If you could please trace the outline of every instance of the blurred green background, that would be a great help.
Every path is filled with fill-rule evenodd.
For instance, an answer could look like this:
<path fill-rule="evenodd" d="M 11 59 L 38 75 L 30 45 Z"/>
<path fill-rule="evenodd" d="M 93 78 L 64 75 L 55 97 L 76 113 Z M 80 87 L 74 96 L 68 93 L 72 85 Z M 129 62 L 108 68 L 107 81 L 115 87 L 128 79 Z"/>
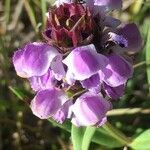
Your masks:
<path fill-rule="evenodd" d="M 29 85 L 28 81 L 17 76 L 12 64 L 12 56 L 15 50 L 30 41 L 37 41 L 42 40 L 42 33 L 46 18 L 45 14 L 53 2 L 49 0 L 1 0 L 0 3 L 0 150 L 73 150 L 70 138 L 70 133 L 64 130 L 59 128 L 46 120 L 40 120 L 33 115 L 27 103 L 29 100 L 33 98 L 34 94 Z M 150 60 L 150 0 L 123 0 L 123 10 L 112 12 L 112 15 L 120 19 L 124 22 L 134 22 L 139 26 L 143 39 L 143 46 L 140 52 L 136 54 L 128 54 L 133 58 L 135 71 L 132 79 L 129 80 L 127 86 L 125 94 L 122 98 L 113 104 L 114 108 L 108 115 L 108 120 L 115 126 L 129 137 L 135 137 L 150 127 L 150 66 L 149 68 Z M 99 145 L 92 143 L 91 150 L 119 150 L 124 148 L 108 148 L 103 145 Z"/>

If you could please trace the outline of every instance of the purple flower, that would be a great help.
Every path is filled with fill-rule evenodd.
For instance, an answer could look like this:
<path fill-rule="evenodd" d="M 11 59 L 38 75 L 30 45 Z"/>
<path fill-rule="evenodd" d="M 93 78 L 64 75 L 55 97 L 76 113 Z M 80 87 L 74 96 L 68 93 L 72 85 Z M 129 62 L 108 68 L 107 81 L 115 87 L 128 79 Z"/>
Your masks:
<path fill-rule="evenodd" d="M 128 41 L 121 35 L 116 34 L 112 32 L 110 32 L 108 33 L 109 39 L 108 41 L 111 41 L 115 43 L 115 45 L 119 45 L 118 46 L 127 48 L 128 46 Z"/>
<path fill-rule="evenodd" d="M 113 99 L 117 99 L 123 95 L 126 83 L 130 77 L 131 79 L 133 72 L 133 68 L 126 56 L 127 52 L 136 52 L 141 48 L 142 42 L 141 36 L 137 26 L 133 23 L 122 25 L 120 21 L 108 15 L 108 12 L 115 9 L 121 8 L 122 4 L 122 0 L 86 0 L 85 2 L 69 0 L 57 0 L 53 9 L 49 10 L 47 17 L 47 22 L 46 27 L 43 33 L 43 37 L 46 39 L 46 43 L 36 42 L 27 44 L 22 48 L 15 52 L 13 58 L 13 64 L 18 75 L 29 80 L 32 88 L 36 93 L 36 95 L 30 104 L 33 114 L 42 119 L 52 118 L 62 124 L 66 118 L 70 118 L 72 123 L 78 126 L 102 126 L 107 120 L 106 113 L 111 109 L 111 105 L 110 101 Z M 83 94 L 73 96 L 72 98 L 68 98 L 69 93 L 75 94 L 85 89 L 87 92 Z M 109 101 L 105 100 L 109 97 Z"/>
<path fill-rule="evenodd" d="M 112 87 L 116 87 L 126 83 L 128 79 L 132 76 L 133 72 L 133 69 L 130 63 L 128 62 L 122 57 L 118 55 L 114 54 L 109 54 L 107 58 L 109 59 L 109 63 L 108 64 L 104 69 L 99 71 L 99 73 L 101 80 L 102 80 L 108 85 Z"/>
<path fill-rule="evenodd" d="M 54 79 L 61 80 L 65 74 L 65 71 L 63 67 L 62 60 L 62 56 L 57 50 L 57 49 L 44 43 L 33 42 L 35 43 L 30 43 L 26 45 L 25 46 L 25 47 L 15 52 L 13 58 L 13 63 L 16 71 L 18 75 L 24 78 L 29 78 L 29 80 L 33 89 L 36 91 L 41 89 L 45 89 L 50 87 L 56 83 L 56 80 Z"/>
<path fill-rule="evenodd" d="M 46 74 L 45 74 L 41 76 L 34 76 L 30 78 L 29 79 L 31 86 L 34 91 L 39 91 L 43 89 L 48 89 L 55 86 L 57 83 L 57 81 L 52 70 L 50 69 L 49 69 Z"/>
<path fill-rule="evenodd" d="M 108 62 L 107 58 L 104 55 L 97 53 L 95 48 L 93 44 L 85 46 L 75 48 L 63 61 L 63 63 L 67 65 L 69 74 L 71 77 L 72 78 L 76 80 L 84 80 L 90 77 L 96 73 L 101 69 L 105 68 Z"/>
<path fill-rule="evenodd" d="M 90 1 L 94 1 L 94 5 L 101 6 L 105 7 L 106 10 L 110 10 L 117 9 L 122 7 L 122 0 L 87 0 Z"/>
<path fill-rule="evenodd" d="M 113 99 L 115 100 L 121 97 L 122 96 L 123 96 L 125 88 L 125 87 L 124 83 L 123 85 L 120 85 L 116 87 L 112 87 L 108 85 L 105 83 L 104 83 L 103 87 L 107 95 L 108 96 Z"/>
<path fill-rule="evenodd" d="M 82 87 L 89 90 L 90 91 L 95 93 L 99 93 L 101 90 L 101 83 L 99 74 L 95 74 L 89 78 L 82 81 L 81 80 Z"/>
<path fill-rule="evenodd" d="M 111 104 L 99 95 L 88 92 L 79 97 L 76 101 L 72 106 L 71 110 L 72 110 L 74 116 L 73 117 L 71 122 L 77 126 L 90 126 L 94 125 L 99 126 L 105 123 L 106 121 L 106 115 L 107 111 L 111 109 Z"/>
<path fill-rule="evenodd" d="M 68 99 L 68 98 L 64 92 L 60 90 L 55 88 L 50 88 L 52 89 L 48 89 L 40 91 L 39 91 L 31 102 L 31 107 L 33 114 L 42 119 L 47 119 L 51 117 L 55 119 L 57 121 L 62 123 L 67 117 L 68 116 L 68 112 L 69 106 L 71 103 L 67 101 Z"/>
<path fill-rule="evenodd" d="M 140 49 L 142 45 L 142 39 L 139 31 L 137 26 L 135 25 L 137 24 L 131 23 L 129 24 L 124 24 L 118 28 L 116 33 L 119 35 L 123 36 L 128 42 L 128 45 L 127 50 L 134 52 L 137 52 L 139 49 L 140 51 Z"/>
<path fill-rule="evenodd" d="M 26 45 L 25 46 L 25 47 L 16 51 L 13 57 L 13 63 L 15 67 L 15 69 L 18 75 L 22 77 L 27 78 L 34 76 L 41 76 L 45 74 L 48 70 L 52 61 L 58 54 L 57 50 L 55 48 L 44 43 L 33 42 L 35 43 L 30 43 Z"/>

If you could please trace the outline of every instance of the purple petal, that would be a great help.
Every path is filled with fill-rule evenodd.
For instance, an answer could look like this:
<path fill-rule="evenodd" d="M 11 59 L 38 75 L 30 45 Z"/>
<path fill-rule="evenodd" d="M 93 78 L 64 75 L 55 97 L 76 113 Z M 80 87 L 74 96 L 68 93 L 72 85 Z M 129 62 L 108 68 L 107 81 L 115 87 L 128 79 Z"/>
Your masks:
<path fill-rule="evenodd" d="M 66 78 L 65 78 L 67 83 L 70 85 L 73 85 L 74 84 L 76 80 L 74 78 L 74 74 L 72 72 L 71 73 L 69 69 L 66 74 Z"/>
<path fill-rule="evenodd" d="M 53 70 L 55 77 L 57 80 L 61 80 L 65 75 L 65 72 L 64 67 L 62 61 L 62 57 L 63 56 L 59 55 L 57 56 L 52 60 L 51 65 L 51 69 Z"/>
<path fill-rule="evenodd" d="M 107 10 L 120 9 L 122 6 L 122 0 L 94 0 L 94 5 L 102 6 L 106 8 Z"/>
<path fill-rule="evenodd" d="M 26 71 L 25 72 L 23 65 L 24 67 L 23 63 L 24 59 L 23 54 L 24 51 L 22 49 L 17 51 L 16 51 L 13 56 L 13 62 L 17 75 L 23 78 L 29 77 L 28 76 L 28 75 Z"/>
<path fill-rule="evenodd" d="M 126 83 L 128 79 L 132 76 L 133 72 L 133 69 L 130 63 L 129 65 L 129 62 L 128 62 L 122 57 L 118 55 L 114 54 L 110 54 L 108 57 L 109 59 L 109 63 L 106 68 L 102 69 L 104 70 L 99 71 L 100 78 L 108 85 L 112 87 L 116 87 Z"/>
<path fill-rule="evenodd" d="M 125 85 L 121 85 L 116 87 L 112 87 L 104 83 L 104 89 L 106 93 L 109 97 L 113 99 L 117 99 L 121 97 L 122 96 L 123 96 L 125 88 Z"/>
<path fill-rule="evenodd" d="M 81 80 L 82 87 L 88 89 L 92 92 L 97 93 L 99 93 L 101 88 L 100 85 L 101 84 L 100 81 L 100 76 L 97 74 L 94 75 L 89 78 L 82 81 Z"/>
<path fill-rule="evenodd" d="M 72 100 L 69 100 L 65 102 L 62 106 L 56 113 L 57 114 L 53 115 L 53 119 L 62 124 L 65 120 L 67 117 L 68 119 L 69 111 L 69 110 L 72 104 Z"/>
<path fill-rule="evenodd" d="M 30 83 L 33 90 L 36 91 L 47 89 L 54 87 L 56 85 L 57 81 L 54 76 L 53 71 L 49 69 L 47 73 L 42 76 L 36 76 L 29 78 Z"/>
<path fill-rule="evenodd" d="M 53 116 L 61 107 L 67 100 L 67 98 L 65 94 L 60 90 L 53 88 L 50 89 L 39 91 L 31 102 L 31 104 L 30 104 L 33 114 L 42 119 L 46 119 Z"/>
<path fill-rule="evenodd" d="M 45 74 L 48 70 L 50 66 L 51 61 L 52 61 L 55 56 L 59 55 L 59 54 L 55 48 L 44 43 L 43 43 L 33 42 L 35 43 L 30 43 L 28 44 L 22 49 L 16 52 L 15 53 L 13 57 L 13 61 L 15 68 L 16 71 L 18 75 L 22 77 L 27 78 L 34 76 L 41 76 Z"/>
<path fill-rule="evenodd" d="M 112 41 L 116 44 L 123 48 L 126 47 L 128 47 L 128 41 L 121 35 L 116 34 L 112 32 L 110 32 L 108 33 L 109 37 L 109 41 Z"/>
<path fill-rule="evenodd" d="M 91 45 L 79 47 L 75 48 L 63 61 L 64 64 L 66 64 L 70 73 L 73 76 L 75 80 L 83 80 L 88 78 L 97 73 L 98 71 L 106 66 L 108 62 L 106 57 L 105 56 L 98 53 L 97 53 L 95 48 L 93 44 L 91 44 Z"/>
<path fill-rule="evenodd" d="M 117 34 L 122 35 L 128 42 L 128 50 L 135 52 L 136 51 L 140 50 L 140 49 L 142 45 L 142 39 L 139 31 L 137 26 L 135 25 L 137 24 L 131 23 L 130 24 L 126 24 L 122 26 L 118 29 Z"/>
<path fill-rule="evenodd" d="M 102 119 L 107 116 L 106 115 L 107 111 L 111 108 L 111 104 L 100 96 L 96 94 L 90 93 L 88 92 L 79 97 L 76 101 L 72 107 L 72 110 L 74 114 L 74 116 L 71 122 L 77 126 L 87 126 L 96 125 L 97 123 L 101 124 L 99 123 L 104 120 Z"/>
<path fill-rule="evenodd" d="M 107 117 L 103 117 L 105 118 L 101 118 L 103 119 L 95 125 L 98 127 L 100 127 L 104 125 L 107 121 Z"/>

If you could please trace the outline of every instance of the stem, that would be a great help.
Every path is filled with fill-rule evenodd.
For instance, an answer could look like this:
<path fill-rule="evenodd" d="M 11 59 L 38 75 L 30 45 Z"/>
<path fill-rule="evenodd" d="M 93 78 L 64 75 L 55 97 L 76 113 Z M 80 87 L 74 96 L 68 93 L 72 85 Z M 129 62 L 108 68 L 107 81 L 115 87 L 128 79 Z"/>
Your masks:
<path fill-rule="evenodd" d="M 76 93 L 72 96 L 70 97 L 73 98 L 82 94 L 86 92 L 88 90 L 85 89 L 83 90 L 82 90 Z"/>
<path fill-rule="evenodd" d="M 109 134 L 120 142 L 125 145 L 129 145 L 131 142 L 125 135 L 116 128 L 112 126 L 108 121 L 106 124 L 102 126 Z"/>
<path fill-rule="evenodd" d="M 81 149 L 84 150 L 89 150 L 90 144 L 92 140 L 94 134 L 96 130 L 96 127 L 87 127 L 84 134 L 83 138 L 82 145 Z"/>
<path fill-rule="evenodd" d="M 141 61 L 143 62 L 140 62 L 134 65 L 133 66 L 134 69 L 144 65 L 146 65 L 146 61 Z"/>
<path fill-rule="evenodd" d="M 73 145 L 73 149 L 76 150 L 81 150 L 81 149 L 83 138 L 84 133 L 85 129 L 84 127 L 76 127 L 76 126 L 72 124 L 71 133 L 71 137 Z"/>
<path fill-rule="evenodd" d="M 126 115 L 132 115 L 140 113 L 141 114 L 150 114 L 150 109 L 136 108 L 125 108 L 121 109 L 116 109 L 108 111 L 107 116 L 111 116 Z"/>

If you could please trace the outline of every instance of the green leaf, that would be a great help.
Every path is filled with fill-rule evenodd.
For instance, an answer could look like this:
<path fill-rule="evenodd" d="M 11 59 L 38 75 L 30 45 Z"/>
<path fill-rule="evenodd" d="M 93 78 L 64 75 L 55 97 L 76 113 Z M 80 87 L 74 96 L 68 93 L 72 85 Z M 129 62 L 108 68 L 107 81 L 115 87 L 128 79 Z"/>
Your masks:
<path fill-rule="evenodd" d="M 37 26 L 35 14 L 33 9 L 30 4 L 28 0 L 24 0 L 24 5 L 30 20 L 33 27 L 36 32 L 39 32 L 37 30 Z"/>
<path fill-rule="evenodd" d="M 150 27 L 149 27 L 147 36 L 146 49 L 146 57 L 147 71 L 147 78 L 149 86 L 150 84 Z M 150 91 L 150 85 L 149 87 L 149 93 Z"/>
<path fill-rule="evenodd" d="M 85 131 L 85 128 L 83 127 L 77 127 L 73 125 L 72 126 L 71 133 L 71 137 L 73 145 L 73 149 L 76 150 L 81 150 L 83 136 Z"/>
<path fill-rule="evenodd" d="M 104 129 L 100 127 L 100 128 L 97 129 L 92 139 L 93 142 L 110 148 L 121 147 L 125 145 L 123 144 L 110 135 L 109 134 L 109 133 L 104 130 Z"/>
<path fill-rule="evenodd" d="M 41 0 L 41 4 L 42 14 L 43 28 L 44 29 L 46 21 L 46 0 Z"/>
<path fill-rule="evenodd" d="M 100 128 L 96 128 L 96 130 L 92 138 L 92 142 L 105 146 L 111 148 L 119 147 L 123 147 L 125 145 L 123 144 L 118 141 L 107 132 L 101 127 Z M 49 121 L 55 126 L 57 126 L 69 132 L 71 132 L 71 125 L 70 121 L 66 121 L 62 124 L 60 124 L 56 122 L 51 119 L 48 119 L 48 121 Z"/>
<path fill-rule="evenodd" d="M 82 142 L 82 148 L 81 146 L 82 150 L 88 150 L 93 136 L 96 130 L 96 127 L 87 127 L 84 134 Z"/>
<path fill-rule="evenodd" d="M 148 130 L 147 130 L 141 134 L 136 138 L 135 139 L 130 145 L 133 149 L 138 150 L 149 150 L 150 148 L 150 129 Z"/>
<path fill-rule="evenodd" d="M 6 22 L 7 23 L 8 23 L 10 18 L 10 11 L 11 1 L 9 0 L 5 0 L 5 16 L 6 20 L 5 18 Z"/>

